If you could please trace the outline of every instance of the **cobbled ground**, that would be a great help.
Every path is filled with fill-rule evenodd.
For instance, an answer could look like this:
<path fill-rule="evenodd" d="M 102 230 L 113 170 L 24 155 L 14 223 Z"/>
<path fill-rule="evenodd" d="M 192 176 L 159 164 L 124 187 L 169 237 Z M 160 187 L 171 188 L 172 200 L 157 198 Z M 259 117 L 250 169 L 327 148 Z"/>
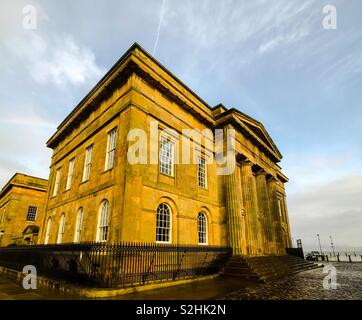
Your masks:
<path fill-rule="evenodd" d="M 362 300 L 362 263 L 325 263 L 324 268 L 320 268 L 306 271 L 262 284 L 253 287 L 245 288 L 238 290 L 219 298 L 222 300 L 226 299 L 231 300 L 258 300 L 262 299 L 267 300 Z M 336 289 L 329 285 L 330 289 L 325 289 L 323 285 L 323 281 L 328 274 L 327 265 L 336 267 Z"/>

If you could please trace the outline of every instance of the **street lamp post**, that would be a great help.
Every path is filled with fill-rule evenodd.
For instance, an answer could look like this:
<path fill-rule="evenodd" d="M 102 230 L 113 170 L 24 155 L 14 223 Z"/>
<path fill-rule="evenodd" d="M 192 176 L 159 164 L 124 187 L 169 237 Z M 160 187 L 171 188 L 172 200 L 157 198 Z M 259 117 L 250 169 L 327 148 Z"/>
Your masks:
<path fill-rule="evenodd" d="M 320 254 L 323 255 L 323 253 L 320 239 L 320 235 L 318 234 L 317 234 L 319 245 L 320 250 Z"/>

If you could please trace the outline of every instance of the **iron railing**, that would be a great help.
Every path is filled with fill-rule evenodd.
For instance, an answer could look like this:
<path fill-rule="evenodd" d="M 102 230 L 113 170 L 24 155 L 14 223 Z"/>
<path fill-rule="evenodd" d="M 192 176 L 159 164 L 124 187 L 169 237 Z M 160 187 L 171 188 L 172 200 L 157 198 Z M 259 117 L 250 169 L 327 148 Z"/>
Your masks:
<path fill-rule="evenodd" d="M 41 245 L 0 248 L 0 266 L 22 271 L 25 265 L 34 265 L 39 276 L 63 280 L 91 287 L 122 287 L 160 281 L 166 281 L 218 273 L 232 254 L 231 249 L 226 247 L 170 245 L 135 243 L 105 244 L 99 243 L 83 243 L 79 244 Z"/>

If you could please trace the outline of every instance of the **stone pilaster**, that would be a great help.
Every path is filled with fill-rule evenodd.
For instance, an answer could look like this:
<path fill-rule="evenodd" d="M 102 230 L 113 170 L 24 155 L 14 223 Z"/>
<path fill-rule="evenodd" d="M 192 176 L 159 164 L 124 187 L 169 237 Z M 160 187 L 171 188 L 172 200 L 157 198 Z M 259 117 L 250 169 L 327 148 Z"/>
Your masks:
<path fill-rule="evenodd" d="M 255 178 L 251 168 L 253 164 L 249 160 L 241 161 L 241 181 L 243 192 L 244 206 L 245 210 L 248 238 L 248 254 L 255 255 L 263 253 L 262 246 L 260 243 L 261 238 L 258 232 L 259 227 L 258 216 L 258 203 L 256 191 L 256 187 Z"/>
<path fill-rule="evenodd" d="M 263 251 L 267 254 L 271 254 L 275 252 L 272 225 L 273 224 L 272 220 L 270 202 L 269 195 L 266 178 L 266 172 L 262 170 L 256 171 L 256 182 L 257 188 L 258 202 L 260 213 L 264 219 L 261 220 L 262 224 L 262 228 L 264 235 L 263 237 L 265 250 Z"/>
<path fill-rule="evenodd" d="M 281 219 L 279 212 L 278 201 L 278 197 L 276 187 L 276 179 L 273 177 L 271 177 L 267 180 L 267 184 L 269 193 L 271 213 L 274 236 L 275 242 L 275 247 L 276 253 L 282 253 L 284 252 L 283 243 L 283 235 Z"/>

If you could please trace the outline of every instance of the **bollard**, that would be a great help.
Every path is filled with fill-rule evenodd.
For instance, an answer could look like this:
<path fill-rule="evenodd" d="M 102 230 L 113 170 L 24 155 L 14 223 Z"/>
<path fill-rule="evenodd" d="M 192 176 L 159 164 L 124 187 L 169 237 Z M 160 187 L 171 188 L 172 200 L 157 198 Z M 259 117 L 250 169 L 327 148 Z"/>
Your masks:
<path fill-rule="evenodd" d="M 362 260 L 362 254 L 361 256 L 361 262 Z"/>
<path fill-rule="evenodd" d="M 337 261 L 340 262 L 339 253 L 337 255 Z M 361 257 L 362 259 L 362 256 Z"/>
<path fill-rule="evenodd" d="M 352 263 L 351 256 L 352 255 L 348 255 L 349 259 L 349 262 Z"/>

